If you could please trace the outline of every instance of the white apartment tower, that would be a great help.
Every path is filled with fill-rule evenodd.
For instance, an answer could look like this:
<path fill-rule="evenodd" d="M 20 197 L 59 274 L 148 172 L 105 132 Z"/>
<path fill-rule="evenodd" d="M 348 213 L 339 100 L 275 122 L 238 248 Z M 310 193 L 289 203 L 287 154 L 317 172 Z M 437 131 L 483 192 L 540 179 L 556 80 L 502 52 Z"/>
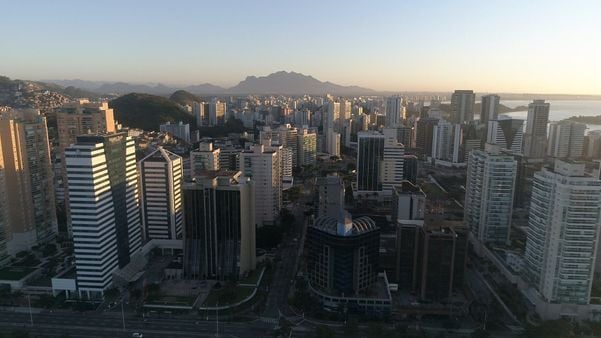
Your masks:
<path fill-rule="evenodd" d="M 282 202 L 282 183 L 281 166 L 279 162 L 280 155 L 274 150 L 268 150 L 262 145 L 253 145 L 250 150 L 246 150 L 241 153 L 240 160 L 240 168 L 244 176 L 251 178 L 255 185 L 255 220 L 258 226 L 269 225 L 275 224 L 281 208 Z"/>
<path fill-rule="evenodd" d="M 601 180 L 584 175 L 585 164 L 559 160 L 555 160 L 554 169 L 546 168 L 534 174 L 525 256 L 525 267 L 524 276 L 539 293 L 545 301 L 550 303 L 589 304 L 598 244 L 599 230 L 601 226 L 599 207 L 601 203 Z"/>
<path fill-rule="evenodd" d="M 524 134 L 524 155 L 533 158 L 544 158 L 546 153 L 547 141 L 547 127 L 550 108 L 550 104 L 545 102 L 544 100 L 534 100 L 528 107 L 528 113 L 527 118 L 526 131 Z"/>
<path fill-rule="evenodd" d="M 469 154 L 466 187 L 464 220 L 475 238 L 484 243 L 508 244 L 510 233 L 512 214 L 512 209 L 517 171 L 517 162 L 512 156 L 501 153 L 499 147 L 487 144 L 485 150 L 474 150 Z"/>
<path fill-rule="evenodd" d="M 397 129 L 393 128 L 384 128 L 382 133 L 384 137 L 384 142 L 381 178 L 383 190 L 392 193 L 393 186 L 400 184 L 404 178 L 403 174 L 404 166 L 404 145 L 398 142 L 397 134 Z"/>
<path fill-rule="evenodd" d="M 134 140 L 125 133 L 116 133 L 105 135 L 89 135 L 77 137 L 77 142 L 65 150 L 69 205 L 72 226 L 78 290 L 81 295 L 85 294 L 89 297 L 99 297 L 113 282 L 113 272 L 123 268 L 130 262 L 130 257 L 141 249 L 142 240 L 138 194 L 138 178 L 136 164 Z"/>
<path fill-rule="evenodd" d="M 513 119 L 505 115 L 501 115 L 496 119 L 488 121 L 487 138 L 487 143 L 494 144 L 513 153 L 518 154 L 522 154 L 523 134 L 523 120 Z"/>
<path fill-rule="evenodd" d="M 566 158 L 573 159 L 582 157 L 583 153 L 584 139 L 584 135 L 587 127 L 585 124 L 568 121 L 563 121 L 550 124 L 549 129 L 549 137 L 548 142 L 547 155 L 556 158 Z"/>
<path fill-rule="evenodd" d="M 190 172 L 192 178 L 196 176 L 200 175 L 205 171 L 215 171 L 221 169 L 220 162 L 220 149 L 214 147 L 212 142 L 201 142 L 198 149 L 190 152 Z"/>
<path fill-rule="evenodd" d="M 182 238 L 183 224 L 182 198 L 183 164 L 181 157 L 160 147 L 138 162 L 138 167 L 142 221 L 145 240 L 160 239 L 174 240 Z"/>

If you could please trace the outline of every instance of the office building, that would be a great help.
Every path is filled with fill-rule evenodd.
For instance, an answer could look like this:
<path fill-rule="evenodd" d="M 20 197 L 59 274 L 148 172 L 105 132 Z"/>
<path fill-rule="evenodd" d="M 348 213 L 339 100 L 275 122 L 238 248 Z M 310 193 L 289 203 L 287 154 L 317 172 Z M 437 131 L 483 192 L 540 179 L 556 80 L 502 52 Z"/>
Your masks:
<path fill-rule="evenodd" d="M 440 120 L 437 118 L 419 118 L 416 123 L 415 134 L 416 142 L 415 140 L 416 151 L 419 156 L 423 159 L 425 159 L 432 156 L 432 144 L 434 132 L 434 126 L 437 125 Z"/>
<path fill-rule="evenodd" d="M 547 127 L 549 116 L 550 104 L 545 102 L 544 100 L 534 100 L 528 107 L 528 111 L 526 127 L 526 131 L 524 134 L 524 156 L 532 158 L 544 158 L 546 153 L 547 141 Z"/>
<path fill-rule="evenodd" d="M 174 137 L 178 139 L 187 143 L 190 143 L 190 124 L 185 124 L 181 121 L 177 123 L 173 124 L 169 121 L 164 124 L 160 124 L 160 131 L 162 132 L 171 134 Z"/>
<path fill-rule="evenodd" d="M 397 130 L 393 128 L 384 128 L 382 134 L 384 137 L 384 147 L 383 149 L 381 177 L 382 189 L 392 195 L 393 186 L 399 184 L 403 181 L 404 177 L 403 171 L 404 169 L 404 145 L 398 142 L 397 134 Z"/>
<path fill-rule="evenodd" d="M 555 123 L 551 123 L 549 127 L 549 135 L 547 153 L 548 156 L 558 158 L 572 159 L 581 158 L 583 155 L 584 139 L 584 135 L 587 128 L 586 124 L 568 121 L 562 121 Z"/>
<path fill-rule="evenodd" d="M 472 121 L 474 120 L 474 113 L 475 95 L 472 90 L 455 90 L 451 98 L 451 114 L 450 121 L 453 123 L 458 123 L 460 124 Z"/>
<path fill-rule="evenodd" d="M 183 162 L 181 157 L 160 147 L 138 162 L 138 169 L 143 233 L 145 240 L 160 239 L 174 240 L 182 238 L 183 226 L 183 213 L 181 188 L 183 180 Z"/>
<path fill-rule="evenodd" d="M 403 102 L 402 97 L 398 96 L 387 97 L 385 109 L 386 113 L 386 127 L 396 127 L 401 125 L 404 119 Z"/>
<path fill-rule="evenodd" d="M 76 143 L 76 137 L 85 134 L 112 133 L 116 131 L 113 109 L 108 107 L 108 102 L 96 103 L 92 103 L 87 100 L 78 100 L 80 101 L 67 103 L 56 109 L 52 112 L 56 115 L 58 138 L 58 145 L 56 149 L 56 155 L 59 165 L 55 166 L 55 188 L 57 200 L 60 203 L 65 202 L 66 188 L 66 177 L 64 155 L 64 150 L 72 144 Z"/>
<path fill-rule="evenodd" d="M 268 150 L 264 145 L 254 145 L 248 150 L 242 151 L 240 158 L 240 168 L 244 176 L 249 178 L 255 183 L 255 220 L 258 226 L 269 225 L 275 224 L 281 208 L 282 202 L 282 177 L 280 159 L 280 154 L 275 150 Z"/>
<path fill-rule="evenodd" d="M 463 158 L 461 150 L 463 139 L 463 132 L 461 124 L 453 124 L 442 119 L 433 127 L 432 152 L 432 158 L 436 160 L 436 162 L 455 163 L 463 162 Z"/>
<path fill-rule="evenodd" d="M 5 111 L 0 117 L 0 169 L 2 177 L 0 184 L 0 193 L 3 197 L 4 202 L 0 206 L 4 224 L 3 235 L 8 253 L 14 255 L 23 250 L 29 250 L 34 246 L 54 238 L 58 231 L 54 192 L 52 165 L 50 155 L 48 133 L 45 117 L 41 116 L 37 110 L 30 109 Z"/>
<path fill-rule="evenodd" d="M 69 205 L 72 227 L 78 290 L 81 296 L 85 295 L 89 298 L 98 297 L 113 284 L 113 271 L 127 267 L 132 256 L 140 250 L 142 243 L 138 189 L 138 177 L 136 168 L 135 141 L 125 133 L 77 136 L 76 143 L 65 150 Z"/>
<path fill-rule="evenodd" d="M 512 216 L 512 210 L 517 170 L 517 163 L 513 156 L 502 153 L 497 146 L 487 145 L 485 150 L 474 150 L 469 155 L 466 185 L 464 221 L 476 239 L 482 243 L 509 244 L 509 240 Z"/>
<path fill-rule="evenodd" d="M 515 119 L 502 115 L 496 119 L 488 120 L 487 143 L 494 144 L 515 154 L 522 154 L 523 134 L 523 120 Z"/>
<path fill-rule="evenodd" d="M 200 175 L 205 171 L 216 171 L 221 169 L 221 148 L 214 148 L 213 143 L 208 141 L 204 141 L 199 143 L 199 148 L 190 152 L 190 165 L 192 178 L 193 177 Z M 241 150 L 237 150 L 238 153 Z"/>
<path fill-rule="evenodd" d="M 357 170 L 357 188 L 358 192 L 369 192 L 380 191 L 382 190 L 381 173 L 381 169 L 384 152 L 385 137 L 381 133 L 374 131 L 358 132 Z"/>
<path fill-rule="evenodd" d="M 348 297 L 357 294 L 373 285 L 376 281 L 378 275 L 379 261 L 379 244 L 380 230 L 376 226 L 374 221 L 368 217 L 361 217 L 353 220 L 348 212 L 341 210 L 339 216 L 335 218 L 325 216 L 317 218 L 314 223 L 308 227 L 305 244 L 305 251 L 307 255 L 307 269 L 309 281 L 312 288 L 329 293 L 337 295 L 343 294 Z"/>
<path fill-rule="evenodd" d="M 316 204 L 317 208 L 316 217 L 326 216 L 335 218 L 338 217 L 340 210 L 344 208 L 345 202 L 345 188 L 342 178 L 335 174 L 323 177 L 318 177 L 316 180 L 317 193 L 316 195 L 317 199 Z"/>
<path fill-rule="evenodd" d="M 413 141 L 414 137 L 413 132 L 413 128 L 406 126 L 400 126 L 396 128 L 397 130 L 397 138 L 399 143 L 403 144 L 406 149 L 409 148 L 414 148 L 415 146 Z"/>
<path fill-rule="evenodd" d="M 252 181 L 242 176 L 240 171 L 215 171 L 196 178 L 194 182 L 184 184 L 183 193 L 185 222 L 184 239 L 184 256 L 183 263 L 184 275 L 186 279 L 201 279 L 236 280 L 256 268 L 254 202 L 254 187 Z"/>
<path fill-rule="evenodd" d="M 500 99 L 500 96 L 493 94 L 489 94 L 491 95 L 486 95 L 481 97 L 481 105 L 480 124 L 488 125 L 488 121 L 497 120 L 498 116 Z"/>
<path fill-rule="evenodd" d="M 403 180 L 406 180 L 414 184 L 417 184 L 418 168 L 418 161 L 417 156 L 413 155 L 403 155 L 402 160 L 403 158 Z"/>
<path fill-rule="evenodd" d="M 601 223 L 599 209 L 601 202 L 601 180 L 585 175 L 585 163 L 556 160 L 553 168 L 545 168 L 535 174 L 532 190 L 525 257 L 524 276 L 546 303 L 565 304 L 589 304 L 598 248 L 598 240 Z"/>

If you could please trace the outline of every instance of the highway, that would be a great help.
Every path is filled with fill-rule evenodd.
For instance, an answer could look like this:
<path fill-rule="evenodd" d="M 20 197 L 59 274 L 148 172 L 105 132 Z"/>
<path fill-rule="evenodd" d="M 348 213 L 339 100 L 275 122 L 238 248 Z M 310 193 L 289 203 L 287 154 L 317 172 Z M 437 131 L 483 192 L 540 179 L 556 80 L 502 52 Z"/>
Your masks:
<path fill-rule="evenodd" d="M 124 331 L 122 318 L 93 313 L 82 314 L 78 313 L 41 313 L 33 314 L 34 325 L 31 326 L 29 314 L 1 311 L 0 316 L 0 332 L 9 332 L 20 330 L 29 332 L 31 336 L 61 336 L 67 334 L 72 337 L 130 337 L 135 332 L 143 333 L 145 337 L 215 337 L 217 326 L 215 321 L 191 320 L 164 318 L 126 318 Z M 219 337 L 262 337 L 271 329 L 272 325 L 257 320 L 250 322 L 219 322 Z"/>

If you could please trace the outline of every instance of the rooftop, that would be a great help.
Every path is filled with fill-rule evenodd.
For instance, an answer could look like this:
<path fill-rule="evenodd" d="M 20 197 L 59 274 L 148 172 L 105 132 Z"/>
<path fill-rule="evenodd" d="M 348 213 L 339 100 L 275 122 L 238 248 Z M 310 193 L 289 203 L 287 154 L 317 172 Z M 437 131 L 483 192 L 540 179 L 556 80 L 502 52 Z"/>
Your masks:
<path fill-rule="evenodd" d="M 353 220 L 347 212 L 341 213 L 340 220 L 333 217 L 324 216 L 317 218 L 311 226 L 325 232 L 339 236 L 350 236 L 363 234 L 377 229 L 376 223 L 369 217 L 365 216 L 354 219 Z M 344 227 L 344 231 L 342 231 L 341 227 Z"/>

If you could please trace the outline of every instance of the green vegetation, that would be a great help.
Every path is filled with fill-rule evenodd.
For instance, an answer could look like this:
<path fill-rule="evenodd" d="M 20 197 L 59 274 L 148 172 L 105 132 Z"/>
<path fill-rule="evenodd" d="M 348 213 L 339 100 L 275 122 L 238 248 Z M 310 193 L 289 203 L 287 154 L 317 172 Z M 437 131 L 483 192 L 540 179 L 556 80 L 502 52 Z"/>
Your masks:
<path fill-rule="evenodd" d="M 36 270 L 35 268 L 23 267 L 8 267 L 6 268 L 0 269 L 0 280 L 19 280 Z"/>
<path fill-rule="evenodd" d="M 159 130 L 159 125 L 168 122 L 176 123 L 180 121 L 194 125 L 194 120 L 192 116 L 182 109 L 175 103 L 164 97 L 146 94 L 131 93 L 110 101 L 109 106 L 115 110 L 115 118 L 124 125 L 128 127 L 146 130 Z"/>
<path fill-rule="evenodd" d="M 248 130 L 244 126 L 242 120 L 231 118 L 222 126 L 206 127 L 202 127 L 198 128 L 200 137 L 213 137 L 211 138 L 228 136 L 228 134 L 233 133 L 242 133 Z"/>
<path fill-rule="evenodd" d="M 220 306 L 225 305 L 234 304 L 243 300 L 252 294 L 254 288 L 250 287 L 246 287 L 233 285 L 228 285 L 218 289 L 213 288 L 205 300 L 203 304 L 205 306 Z"/>
<path fill-rule="evenodd" d="M 201 100 L 199 97 L 187 91 L 183 90 L 176 90 L 168 99 L 183 106 L 186 105 L 192 105 L 193 102 L 200 102 Z"/>

